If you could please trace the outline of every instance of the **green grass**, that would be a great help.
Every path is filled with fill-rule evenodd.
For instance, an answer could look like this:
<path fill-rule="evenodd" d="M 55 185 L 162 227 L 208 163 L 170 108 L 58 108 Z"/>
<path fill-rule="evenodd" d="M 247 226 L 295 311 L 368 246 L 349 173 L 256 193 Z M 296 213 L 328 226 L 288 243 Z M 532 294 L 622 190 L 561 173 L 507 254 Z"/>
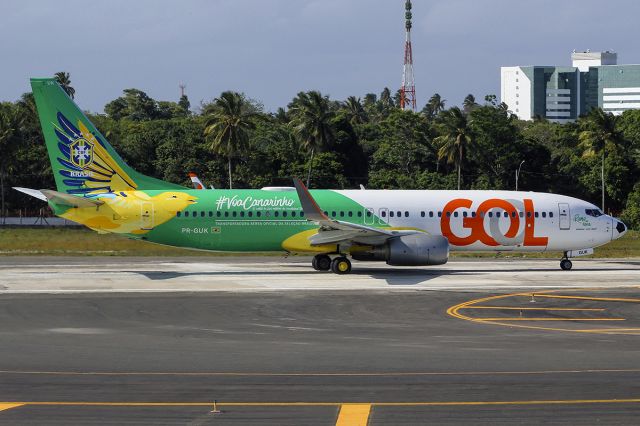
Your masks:
<path fill-rule="evenodd" d="M 95 232 L 85 229 L 51 228 L 0 228 L 0 255 L 8 256 L 13 255 L 49 255 L 118 256 L 214 256 L 237 255 L 237 253 L 220 253 L 190 250 L 168 247 L 137 240 L 131 240 L 111 234 L 100 235 Z M 622 238 L 596 249 L 593 257 L 602 258 L 617 258 L 640 257 L 640 231 L 630 231 Z M 473 253 L 459 252 L 452 253 L 452 257 L 464 258 L 475 257 L 559 258 L 561 253 L 550 252 L 542 253 L 516 253 L 504 252 L 500 254 L 492 253 Z"/>

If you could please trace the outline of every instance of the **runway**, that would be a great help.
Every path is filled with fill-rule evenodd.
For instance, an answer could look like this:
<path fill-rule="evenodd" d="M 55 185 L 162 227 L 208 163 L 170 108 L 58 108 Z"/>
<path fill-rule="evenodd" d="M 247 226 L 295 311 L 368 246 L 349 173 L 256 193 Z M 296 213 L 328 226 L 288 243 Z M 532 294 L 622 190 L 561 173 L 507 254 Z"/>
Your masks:
<path fill-rule="evenodd" d="M 104 257 L 71 258 L 57 257 L 12 257 L 0 258 L 0 290 L 4 293 L 36 293 L 111 292 L 221 291 L 242 292 L 304 290 L 312 291 L 325 290 L 452 290 L 461 291 L 553 288 L 607 286 L 611 287 L 639 285 L 640 259 L 632 260 L 575 260 L 573 271 L 560 271 L 558 260 L 492 259 L 457 260 L 435 267 L 390 267 L 380 262 L 354 262 L 353 272 L 347 276 L 316 272 L 310 266 L 310 257 L 263 257 L 176 258 L 168 259 Z"/>
<path fill-rule="evenodd" d="M 456 261 L 434 270 L 427 268 L 386 269 L 376 264 L 359 264 L 340 286 L 335 274 L 310 272 L 305 261 L 280 258 L 185 260 L 2 258 L 0 266 L 0 424 L 136 424 L 311 425 L 536 424 L 635 424 L 640 413 L 640 265 L 633 261 L 580 261 L 572 272 L 557 271 L 557 261 Z"/>

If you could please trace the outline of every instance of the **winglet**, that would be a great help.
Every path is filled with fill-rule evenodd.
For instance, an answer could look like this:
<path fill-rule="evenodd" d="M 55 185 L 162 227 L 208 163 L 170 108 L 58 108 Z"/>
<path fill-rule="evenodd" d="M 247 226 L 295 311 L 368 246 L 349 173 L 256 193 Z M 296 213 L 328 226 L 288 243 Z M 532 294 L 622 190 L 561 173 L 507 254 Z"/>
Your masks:
<path fill-rule="evenodd" d="M 325 221 L 331 221 L 324 213 L 320 208 L 302 181 L 298 178 L 294 178 L 293 181 L 304 213 L 307 220 L 318 221 L 316 222 Z"/>

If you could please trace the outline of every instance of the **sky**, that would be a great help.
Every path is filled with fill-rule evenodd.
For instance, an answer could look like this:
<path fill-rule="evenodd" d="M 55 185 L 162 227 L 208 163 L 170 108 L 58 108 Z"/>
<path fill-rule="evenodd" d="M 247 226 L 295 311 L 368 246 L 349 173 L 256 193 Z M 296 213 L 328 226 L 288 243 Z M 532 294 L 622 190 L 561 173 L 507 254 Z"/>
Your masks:
<path fill-rule="evenodd" d="M 336 100 L 378 92 L 387 86 L 394 92 L 401 86 L 404 42 L 404 0 L 54 0 L 1 0 L 0 5 L 0 101 L 13 101 L 29 90 L 28 77 L 50 76 L 59 71 L 70 72 L 77 102 L 85 111 L 102 112 L 105 104 L 121 95 L 124 88 L 138 88 L 158 100 L 179 100 L 179 84 L 183 82 L 193 107 L 217 97 L 224 90 L 244 92 L 248 97 L 261 102 L 269 112 L 285 106 L 299 91 L 318 90 Z M 636 24 L 640 11 L 639 0 L 413 0 L 413 51 L 418 108 L 422 107 L 433 93 L 440 93 L 449 105 L 460 104 L 468 92 L 481 99 L 487 94 L 500 94 L 500 66 L 523 65 L 570 65 L 571 50 L 615 50 L 620 63 L 640 63 L 640 27 Z"/>

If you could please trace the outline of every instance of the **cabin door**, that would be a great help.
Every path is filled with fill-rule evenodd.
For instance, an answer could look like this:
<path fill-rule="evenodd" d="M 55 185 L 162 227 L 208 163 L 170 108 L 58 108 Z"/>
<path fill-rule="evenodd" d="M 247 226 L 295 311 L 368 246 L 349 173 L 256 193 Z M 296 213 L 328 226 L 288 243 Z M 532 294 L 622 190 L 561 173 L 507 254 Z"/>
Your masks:
<path fill-rule="evenodd" d="M 568 203 L 559 203 L 559 229 L 564 230 L 569 230 L 571 222 L 570 219 L 570 208 Z"/>
<path fill-rule="evenodd" d="M 141 205 L 141 229 L 148 230 L 153 229 L 154 225 L 154 214 L 153 203 L 149 202 L 143 202 Z"/>

